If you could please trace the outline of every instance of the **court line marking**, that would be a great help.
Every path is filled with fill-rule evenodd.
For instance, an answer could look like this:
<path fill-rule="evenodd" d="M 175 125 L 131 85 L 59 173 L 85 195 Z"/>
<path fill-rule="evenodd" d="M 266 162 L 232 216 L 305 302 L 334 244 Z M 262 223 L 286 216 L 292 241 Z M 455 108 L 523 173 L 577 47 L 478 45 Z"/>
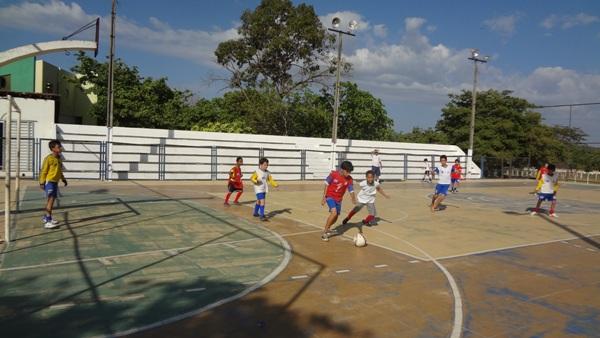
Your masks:
<path fill-rule="evenodd" d="M 279 266 L 257 283 L 238 293 L 226 298 L 217 301 L 197 309 L 166 319 L 147 325 L 130 329 L 112 334 L 111 337 L 119 337 L 133 334 L 162 326 L 179 321 L 183 319 L 191 317 L 225 304 L 241 298 L 258 289 L 272 280 L 282 272 L 287 266 L 291 260 L 292 249 L 288 242 L 280 235 L 274 231 L 264 227 L 263 228 L 267 231 L 272 233 L 274 237 L 278 239 L 284 250 L 284 256 Z"/>
<path fill-rule="evenodd" d="M 295 276 L 294 276 L 289 277 L 293 280 L 304 279 L 310 277 L 307 275 L 297 275 Z"/>
<path fill-rule="evenodd" d="M 185 292 L 199 292 L 204 291 L 207 289 L 202 287 L 200 288 L 198 288 L 186 289 Z"/>
<path fill-rule="evenodd" d="M 525 244 L 510 246 L 485 250 L 469 252 L 462 254 L 453 255 L 440 257 L 436 258 L 439 260 L 443 260 L 457 258 L 465 257 L 474 255 L 494 252 L 499 251 L 528 247 L 554 243 L 558 243 L 558 242 L 570 245 L 572 244 L 564 241 L 571 240 L 582 239 L 576 236 L 567 238 L 552 240 Z M 600 236 L 600 232 L 595 234 L 591 234 L 583 237 L 586 238 L 591 238 L 595 237 Z"/>
<path fill-rule="evenodd" d="M 133 257 L 133 256 L 157 254 L 166 253 L 172 255 L 179 253 L 179 251 L 184 251 L 192 248 L 194 246 L 186 246 L 188 247 L 183 247 L 137 252 L 117 255 L 98 257 L 92 257 L 79 260 L 73 260 L 56 262 L 33 265 L 4 268 L 0 269 L 0 272 L 5 271 L 14 271 L 39 268 L 71 264 L 83 262 L 88 262 L 97 261 L 104 265 L 104 262 L 116 258 Z M 263 237 L 259 237 L 225 242 L 211 243 L 204 246 L 204 247 L 239 243 L 264 239 L 268 239 L 277 238 L 278 236 L 287 237 L 319 232 L 319 230 L 312 230 L 310 231 L 306 231 L 281 235 L 276 236 L 274 235 Z M 118 264 L 113 262 L 112 262 L 114 264 Z"/>
<path fill-rule="evenodd" d="M 336 270 L 335 272 L 338 274 L 340 274 L 350 272 L 350 270 L 348 269 L 344 269 L 340 270 Z"/>
<path fill-rule="evenodd" d="M 462 334 L 463 316 L 462 303 L 462 298 L 458 287 L 456 282 L 454 278 L 446 268 L 439 262 L 433 257 L 419 247 L 401 238 L 378 229 L 373 229 L 373 230 L 381 233 L 388 236 L 401 241 L 407 244 L 423 254 L 425 256 L 438 267 L 438 269 L 442 271 L 450 285 L 453 296 L 454 302 L 454 314 L 453 327 L 451 333 L 450 338 L 460 338 Z"/>
<path fill-rule="evenodd" d="M 374 265 L 374 268 L 381 268 L 388 267 L 388 265 L 386 264 L 381 264 L 379 265 Z"/>

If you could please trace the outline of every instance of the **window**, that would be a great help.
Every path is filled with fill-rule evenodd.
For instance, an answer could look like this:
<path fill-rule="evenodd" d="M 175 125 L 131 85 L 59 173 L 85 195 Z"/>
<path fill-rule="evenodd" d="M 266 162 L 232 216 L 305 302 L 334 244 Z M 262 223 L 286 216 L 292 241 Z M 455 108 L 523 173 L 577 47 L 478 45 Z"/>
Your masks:
<path fill-rule="evenodd" d="M 11 90 L 10 75 L 1 75 L 0 78 L 0 91 L 9 91 Z"/>

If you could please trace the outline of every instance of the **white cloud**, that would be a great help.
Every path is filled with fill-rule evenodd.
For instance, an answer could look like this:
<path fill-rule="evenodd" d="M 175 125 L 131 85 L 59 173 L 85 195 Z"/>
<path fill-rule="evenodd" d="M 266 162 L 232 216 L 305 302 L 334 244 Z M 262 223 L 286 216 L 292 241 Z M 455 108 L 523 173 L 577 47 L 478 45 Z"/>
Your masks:
<path fill-rule="evenodd" d="M 174 28 L 157 18 L 153 17 L 149 18 L 149 25 L 142 25 L 123 17 L 118 17 L 116 24 L 116 40 L 117 48 L 133 48 L 144 51 L 190 60 L 197 63 L 211 66 L 215 66 L 214 59 L 214 51 L 220 42 L 237 36 L 237 28 L 222 29 L 216 28 L 210 31 Z M 56 39 L 71 33 L 79 27 L 99 16 L 86 12 L 76 3 L 68 4 L 64 2 L 55 0 L 44 4 L 27 2 L 0 8 L 0 26 L 15 28 L 36 32 L 42 32 L 57 35 Z M 106 50 L 110 17 L 101 17 L 102 37 L 100 44 L 102 49 Z"/>
<path fill-rule="evenodd" d="M 497 33 L 506 38 L 512 36 L 516 31 L 516 25 L 518 21 L 522 16 L 521 14 L 517 13 L 511 15 L 501 16 L 485 20 L 483 23 L 489 29 Z"/>
<path fill-rule="evenodd" d="M 383 24 L 373 25 L 373 31 L 374 35 L 381 38 L 385 38 L 387 35 L 387 27 Z"/>
<path fill-rule="evenodd" d="M 600 21 L 600 17 L 581 12 L 575 15 L 564 15 L 560 16 L 553 14 L 545 18 L 540 24 L 543 27 L 547 29 L 551 29 L 559 25 L 562 29 L 567 29 L 572 28 L 578 26 L 588 25 Z"/>

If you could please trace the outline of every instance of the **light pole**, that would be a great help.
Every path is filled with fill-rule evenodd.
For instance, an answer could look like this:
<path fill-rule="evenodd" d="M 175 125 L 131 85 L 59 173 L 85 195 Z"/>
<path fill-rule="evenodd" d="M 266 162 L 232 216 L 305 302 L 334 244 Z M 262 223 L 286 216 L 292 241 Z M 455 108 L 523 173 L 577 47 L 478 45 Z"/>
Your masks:
<path fill-rule="evenodd" d="M 106 171 L 106 180 L 111 181 L 112 179 L 112 150 L 113 118 L 114 96 L 114 53 L 115 47 L 114 43 L 115 37 L 115 28 L 116 10 L 117 0 L 112 1 L 111 17 L 110 44 L 108 77 L 107 114 L 107 119 L 106 123 L 107 127 L 107 145 L 106 149 L 107 153 L 106 160 L 107 164 Z"/>
<path fill-rule="evenodd" d="M 338 29 L 342 20 L 335 16 L 332 21 L 332 28 L 328 28 L 328 30 L 338 33 L 337 63 L 336 66 L 336 79 L 334 95 L 334 108 L 332 128 L 332 145 L 330 166 L 331 170 L 335 170 L 336 166 L 336 160 L 335 162 L 336 153 L 337 133 L 338 125 L 339 107 L 341 64 L 342 42 L 342 36 L 345 35 L 356 36 L 352 32 L 357 28 L 358 24 L 356 20 L 351 20 L 348 25 L 349 29 L 348 31 L 343 31 Z"/>
<path fill-rule="evenodd" d="M 473 161 L 473 149 L 474 137 L 475 121 L 477 90 L 478 71 L 477 62 L 486 63 L 490 57 L 486 56 L 481 57 L 477 49 L 471 49 L 471 55 L 468 59 L 473 61 L 474 67 L 473 89 L 472 92 L 472 101 L 471 118 L 470 125 L 469 142 L 469 146 L 467 156 L 467 167 L 466 178 L 468 178 L 470 174 Z"/>

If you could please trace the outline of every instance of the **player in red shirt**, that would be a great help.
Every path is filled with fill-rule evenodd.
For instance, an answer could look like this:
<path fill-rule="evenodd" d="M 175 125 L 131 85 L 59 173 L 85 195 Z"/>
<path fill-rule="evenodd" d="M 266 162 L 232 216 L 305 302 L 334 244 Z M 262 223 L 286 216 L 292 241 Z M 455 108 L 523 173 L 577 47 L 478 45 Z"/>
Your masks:
<path fill-rule="evenodd" d="M 547 163 L 545 163 L 545 165 L 540 167 L 540 168 L 536 174 L 536 181 L 542 180 L 541 179 L 543 175 L 548 173 L 548 168 L 549 164 Z"/>
<path fill-rule="evenodd" d="M 243 192 L 243 186 L 242 177 L 243 175 L 241 171 L 241 165 L 243 165 L 243 157 L 236 157 L 236 165 L 231 169 L 229 173 L 228 186 L 228 192 L 225 198 L 224 205 L 229 207 L 229 198 L 233 192 L 237 192 L 233 203 L 237 204 L 239 203 L 239 199 Z"/>
<path fill-rule="evenodd" d="M 455 159 L 455 163 L 452 167 L 451 176 L 451 182 L 452 186 L 451 187 L 451 191 L 455 193 L 458 192 L 457 188 L 459 187 L 462 171 L 462 167 L 461 167 L 459 159 Z"/>
<path fill-rule="evenodd" d="M 341 211 L 341 202 L 347 189 L 350 194 L 352 199 L 352 203 L 356 205 L 356 196 L 353 187 L 353 180 L 350 174 L 354 168 L 350 161 L 343 161 L 340 166 L 340 171 L 331 171 L 325 182 L 326 185 L 321 205 L 327 204 L 329 209 L 329 215 L 326 222 L 323 233 L 321 237 L 323 241 L 328 241 L 331 236 L 336 233 L 330 231 L 331 225 L 335 223 Z"/>

